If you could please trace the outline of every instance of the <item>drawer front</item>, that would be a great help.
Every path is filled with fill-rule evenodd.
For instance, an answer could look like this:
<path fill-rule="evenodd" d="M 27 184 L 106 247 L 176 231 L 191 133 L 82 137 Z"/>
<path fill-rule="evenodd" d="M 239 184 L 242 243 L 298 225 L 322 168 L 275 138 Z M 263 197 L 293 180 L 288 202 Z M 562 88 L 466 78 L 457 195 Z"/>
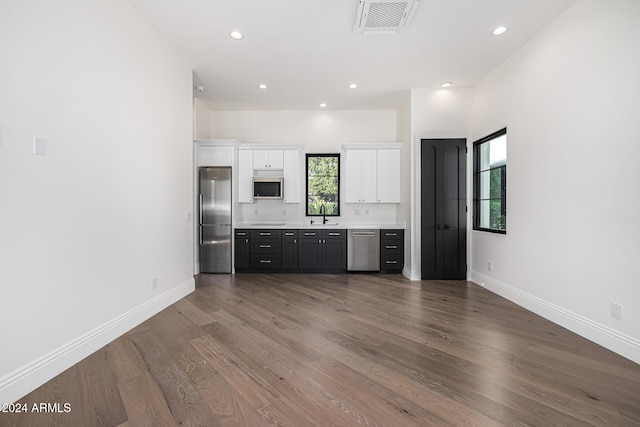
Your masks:
<path fill-rule="evenodd" d="M 244 229 L 236 229 L 235 232 L 235 237 L 238 238 L 249 238 L 250 236 L 250 230 Z"/>
<path fill-rule="evenodd" d="M 282 230 L 250 230 L 250 236 L 252 239 L 255 238 L 281 238 L 282 232 Z"/>
<path fill-rule="evenodd" d="M 285 230 L 283 231 L 282 232 L 282 238 L 285 239 L 296 239 L 298 236 L 298 230 Z"/>
<path fill-rule="evenodd" d="M 300 230 L 299 234 L 299 238 L 311 238 L 309 239 L 315 238 L 319 238 L 321 234 L 321 230 Z"/>
<path fill-rule="evenodd" d="M 402 241 L 390 240 L 381 241 L 381 254 L 391 256 L 400 256 L 403 252 L 403 248 Z"/>
<path fill-rule="evenodd" d="M 398 229 L 399 230 L 393 229 L 382 229 L 381 232 L 381 240 L 390 239 L 403 239 L 404 237 L 404 230 Z"/>
<path fill-rule="evenodd" d="M 251 257 L 250 267 L 253 269 L 281 269 L 281 254 L 252 254 Z"/>
<path fill-rule="evenodd" d="M 334 229 L 330 230 L 322 230 L 323 234 L 323 238 L 327 239 L 340 238 L 345 238 L 346 236 L 346 230 L 342 229 Z"/>
<path fill-rule="evenodd" d="M 380 266 L 381 270 L 401 270 L 403 267 L 403 261 L 404 263 L 403 257 L 399 256 L 381 256 L 381 264 Z"/>
<path fill-rule="evenodd" d="M 252 239 L 250 243 L 251 247 L 251 253 L 256 254 L 281 253 L 281 240 L 273 239 Z"/>

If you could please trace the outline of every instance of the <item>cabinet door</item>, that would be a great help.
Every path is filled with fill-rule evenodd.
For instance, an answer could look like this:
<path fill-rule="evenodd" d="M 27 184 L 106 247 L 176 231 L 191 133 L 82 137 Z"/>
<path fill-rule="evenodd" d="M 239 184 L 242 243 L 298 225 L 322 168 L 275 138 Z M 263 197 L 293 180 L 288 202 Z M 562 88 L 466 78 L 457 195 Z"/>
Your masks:
<path fill-rule="evenodd" d="M 346 270 L 347 262 L 347 254 L 346 249 L 347 245 L 346 238 L 346 230 L 323 230 L 323 241 L 322 246 L 323 268 L 332 271 L 339 271 Z"/>
<path fill-rule="evenodd" d="M 197 163 L 199 167 L 206 166 L 233 166 L 233 146 L 198 146 L 198 156 Z"/>
<path fill-rule="evenodd" d="M 238 150 L 238 203 L 252 203 L 253 201 L 252 181 L 253 175 L 253 150 Z"/>
<path fill-rule="evenodd" d="M 234 264 L 236 270 L 243 269 L 248 269 L 250 266 L 250 245 L 248 237 L 235 237 L 235 251 Z"/>
<path fill-rule="evenodd" d="M 253 150 L 253 168 L 257 170 L 272 169 L 283 169 L 283 150 Z"/>
<path fill-rule="evenodd" d="M 284 150 L 283 155 L 284 155 L 283 166 L 284 188 L 284 203 L 300 203 L 300 154 L 298 150 Z"/>
<path fill-rule="evenodd" d="M 400 185 L 400 149 L 379 149 L 377 157 L 377 202 L 382 203 L 400 203 L 400 194 L 401 190 Z"/>
<path fill-rule="evenodd" d="M 268 150 L 253 150 L 253 169 L 259 170 L 264 169 L 268 169 L 269 165 Z"/>
<path fill-rule="evenodd" d="M 268 150 L 267 154 L 268 158 L 268 164 L 270 169 L 283 169 L 283 150 Z"/>
<path fill-rule="evenodd" d="M 345 203 L 362 203 L 362 166 L 363 150 L 346 150 L 346 170 L 345 174 L 346 180 L 346 186 Z"/>
<path fill-rule="evenodd" d="M 322 263 L 321 242 L 320 238 L 300 238 L 298 241 L 298 268 L 303 269 L 318 270 L 322 268 Z"/>
<path fill-rule="evenodd" d="M 298 268 L 298 249 L 297 238 L 286 237 L 282 239 L 282 269 L 294 269 Z"/>
<path fill-rule="evenodd" d="M 362 150 L 362 164 L 361 169 L 362 173 L 361 184 L 361 188 L 362 202 L 367 203 L 373 203 L 377 202 L 377 159 L 378 157 L 377 150 Z"/>

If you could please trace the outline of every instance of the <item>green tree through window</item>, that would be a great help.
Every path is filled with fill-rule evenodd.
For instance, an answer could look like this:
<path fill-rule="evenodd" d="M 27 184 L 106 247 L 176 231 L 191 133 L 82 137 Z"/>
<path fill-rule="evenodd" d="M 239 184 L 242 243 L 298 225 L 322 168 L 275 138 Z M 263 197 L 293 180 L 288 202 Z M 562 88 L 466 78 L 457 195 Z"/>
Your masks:
<path fill-rule="evenodd" d="M 506 233 L 506 179 L 507 157 L 507 133 L 505 128 L 475 142 L 474 143 L 474 229 L 498 233 Z"/>
<path fill-rule="evenodd" d="M 340 154 L 306 154 L 306 169 L 307 173 L 306 186 L 307 201 L 306 206 L 306 216 L 321 215 L 321 207 L 324 206 L 326 216 L 337 216 L 340 214 L 339 179 L 339 174 Z"/>

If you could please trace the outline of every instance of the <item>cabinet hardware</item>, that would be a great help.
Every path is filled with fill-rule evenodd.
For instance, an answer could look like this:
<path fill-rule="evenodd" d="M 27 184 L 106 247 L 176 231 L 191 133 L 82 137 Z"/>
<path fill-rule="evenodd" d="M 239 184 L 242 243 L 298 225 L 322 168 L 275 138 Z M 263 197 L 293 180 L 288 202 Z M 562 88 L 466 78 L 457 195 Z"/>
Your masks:
<path fill-rule="evenodd" d="M 388 249 L 396 249 L 399 247 L 396 245 L 386 245 L 385 248 Z"/>
<path fill-rule="evenodd" d="M 269 232 L 260 232 L 260 235 L 263 236 L 271 236 L 271 233 Z"/>
<path fill-rule="evenodd" d="M 237 236 L 246 236 L 246 233 L 244 232 L 239 232 L 238 231 Z"/>
<path fill-rule="evenodd" d="M 273 246 L 269 245 L 260 245 L 260 248 L 270 248 Z"/>
<path fill-rule="evenodd" d="M 260 263 L 264 263 L 269 264 L 271 263 L 271 260 L 260 260 Z"/>
<path fill-rule="evenodd" d="M 397 236 L 397 233 L 392 233 L 389 232 L 385 233 L 385 236 Z"/>
<path fill-rule="evenodd" d="M 330 231 L 329 235 L 332 236 L 340 236 L 340 233 L 338 232 L 331 233 Z"/>
<path fill-rule="evenodd" d="M 384 262 L 387 264 L 396 264 L 399 262 L 395 260 L 388 260 Z"/>
<path fill-rule="evenodd" d="M 314 232 L 305 232 L 305 236 L 314 236 L 317 234 Z"/>

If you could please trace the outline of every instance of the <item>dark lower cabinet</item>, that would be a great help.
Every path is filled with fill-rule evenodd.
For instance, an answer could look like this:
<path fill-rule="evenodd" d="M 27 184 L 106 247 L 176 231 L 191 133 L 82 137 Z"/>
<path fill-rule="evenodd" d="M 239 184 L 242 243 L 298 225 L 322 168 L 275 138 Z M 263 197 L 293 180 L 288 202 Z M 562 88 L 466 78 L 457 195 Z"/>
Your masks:
<path fill-rule="evenodd" d="M 245 270 L 250 268 L 250 230 L 244 229 L 235 229 L 235 238 L 234 261 L 236 270 Z"/>
<path fill-rule="evenodd" d="M 398 229 L 382 229 L 380 233 L 380 268 L 382 272 L 395 273 L 402 272 L 404 265 L 404 230 Z"/>
<path fill-rule="evenodd" d="M 347 229 L 298 229 L 294 230 L 286 229 L 269 230 L 257 229 L 236 229 L 235 234 L 235 272 L 291 272 L 295 271 L 311 273 L 341 273 L 346 272 L 347 262 Z M 381 230 L 381 272 L 398 272 L 402 271 L 404 259 L 403 250 L 403 230 Z"/>
<path fill-rule="evenodd" d="M 282 270 L 292 270 L 298 268 L 298 230 L 284 230 L 282 237 Z"/>
<path fill-rule="evenodd" d="M 346 271 L 346 230 L 340 229 L 332 229 L 328 230 L 299 230 L 298 259 L 298 268 L 303 271 L 316 272 L 342 272 Z"/>

